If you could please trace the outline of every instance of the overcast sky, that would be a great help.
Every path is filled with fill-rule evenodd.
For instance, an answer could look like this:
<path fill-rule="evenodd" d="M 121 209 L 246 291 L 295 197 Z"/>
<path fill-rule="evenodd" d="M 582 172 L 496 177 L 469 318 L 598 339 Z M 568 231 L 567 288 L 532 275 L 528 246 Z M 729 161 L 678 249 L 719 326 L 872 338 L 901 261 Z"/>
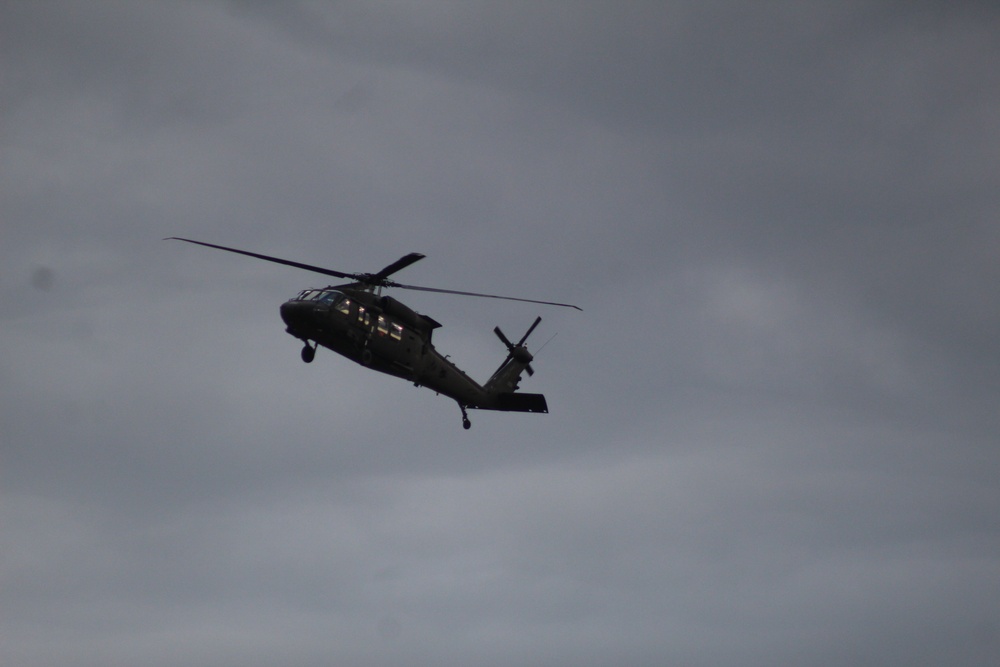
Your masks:
<path fill-rule="evenodd" d="M 4 2 L 0 7 L 0 570 L 2 662 L 13 667 L 489 666 L 984 666 L 1000 655 L 1000 14 L 991 2 L 503 2 Z M 547 395 L 550 415 L 474 412 L 467 432 L 455 402 L 322 350 L 308 366 L 278 317 L 279 303 L 325 277 L 171 240 L 180 235 L 351 272 L 375 271 L 412 250 L 428 256 L 396 276 L 403 282 L 580 304 L 584 311 L 411 292 L 393 295 L 443 323 L 435 345 L 482 382 L 506 354 L 490 330 L 497 324 L 513 339 L 542 314 L 528 347 L 543 349 L 521 389 Z"/>

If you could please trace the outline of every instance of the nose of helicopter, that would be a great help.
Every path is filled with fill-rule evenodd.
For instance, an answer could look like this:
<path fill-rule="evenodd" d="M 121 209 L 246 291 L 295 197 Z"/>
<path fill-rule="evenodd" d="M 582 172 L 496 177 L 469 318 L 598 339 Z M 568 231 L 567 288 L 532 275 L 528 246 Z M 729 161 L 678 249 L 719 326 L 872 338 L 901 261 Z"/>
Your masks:
<path fill-rule="evenodd" d="M 290 300 L 281 304 L 280 309 L 280 314 L 282 319 L 290 331 L 305 329 L 312 313 L 312 304 L 305 302 L 294 300 Z"/>

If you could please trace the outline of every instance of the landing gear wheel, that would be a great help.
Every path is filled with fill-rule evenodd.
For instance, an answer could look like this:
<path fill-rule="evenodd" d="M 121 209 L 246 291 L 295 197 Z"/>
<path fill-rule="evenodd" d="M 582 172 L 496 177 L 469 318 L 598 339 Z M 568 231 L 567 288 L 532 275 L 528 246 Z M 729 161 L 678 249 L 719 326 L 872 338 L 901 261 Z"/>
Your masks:
<path fill-rule="evenodd" d="M 316 349 L 307 344 L 301 349 L 301 357 L 304 363 L 311 363 L 315 357 Z"/>
<path fill-rule="evenodd" d="M 471 428 L 471 422 L 468 417 L 465 406 L 459 405 L 462 412 L 462 420 L 463 428 L 467 430 Z"/>

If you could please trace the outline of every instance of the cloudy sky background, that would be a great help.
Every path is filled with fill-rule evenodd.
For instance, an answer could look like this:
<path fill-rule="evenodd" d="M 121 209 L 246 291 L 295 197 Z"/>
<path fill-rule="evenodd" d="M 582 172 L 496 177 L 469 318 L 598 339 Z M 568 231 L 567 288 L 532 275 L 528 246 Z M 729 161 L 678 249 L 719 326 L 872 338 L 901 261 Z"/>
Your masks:
<path fill-rule="evenodd" d="M 829 2 L 5 3 L 0 7 L 0 587 L 4 662 L 13 666 L 494 665 L 984 665 L 1000 654 L 1000 345 L 1000 13 L 988 3 Z M 578 303 L 585 312 L 420 293 L 395 294 L 443 323 L 435 344 L 475 378 L 486 379 L 505 354 L 491 327 L 516 337 L 541 313 L 533 350 L 551 338 L 521 388 L 548 395 L 549 416 L 475 412 L 466 432 L 453 402 L 325 352 L 307 367 L 277 315 L 280 302 L 324 277 L 162 239 L 176 234 L 348 271 L 374 271 L 412 250 L 428 256 L 397 276 L 404 282 Z"/>

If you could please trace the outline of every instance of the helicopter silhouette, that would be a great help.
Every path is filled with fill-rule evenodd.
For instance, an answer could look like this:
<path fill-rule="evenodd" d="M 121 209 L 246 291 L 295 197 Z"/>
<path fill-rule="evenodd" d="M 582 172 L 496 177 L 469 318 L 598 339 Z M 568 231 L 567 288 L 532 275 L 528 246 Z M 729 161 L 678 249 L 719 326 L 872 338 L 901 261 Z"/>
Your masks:
<path fill-rule="evenodd" d="M 467 409 L 538 413 L 548 413 L 547 402 L 543 394 L 517 392 L 522 373 L 535 374 L 531 364 L 533 357 L 524 343 L 541 321 L 540 315 L 515 344 L 496 326 L 493 331 L 507 349 L 507 357 L 483 385 L 476 382 L 432 345 L 432 332 L 443 325 L 429 316 L 418 313 L 396 299 L 382 294 L 384 288 L 401 289 L 516 301 L 583 310 L 571 304 L 402 284 L 390 280 L 389 276 L 424 258 L 421 253 L 409 253 L 375 273 L 348 273 L 238 249 L 179 237 L 170 237 L 163 240 L 177 240 L 256 258 L 350 281 L 343 285 L 306 289 L 280 306 L 280 314 L 288 333 L 303 342 L 301 359 L 311 364 L 320 345 L 373 370 L 404 379 L 454 399 L 461 410 L 463 428 L 471 428 Z"/>

